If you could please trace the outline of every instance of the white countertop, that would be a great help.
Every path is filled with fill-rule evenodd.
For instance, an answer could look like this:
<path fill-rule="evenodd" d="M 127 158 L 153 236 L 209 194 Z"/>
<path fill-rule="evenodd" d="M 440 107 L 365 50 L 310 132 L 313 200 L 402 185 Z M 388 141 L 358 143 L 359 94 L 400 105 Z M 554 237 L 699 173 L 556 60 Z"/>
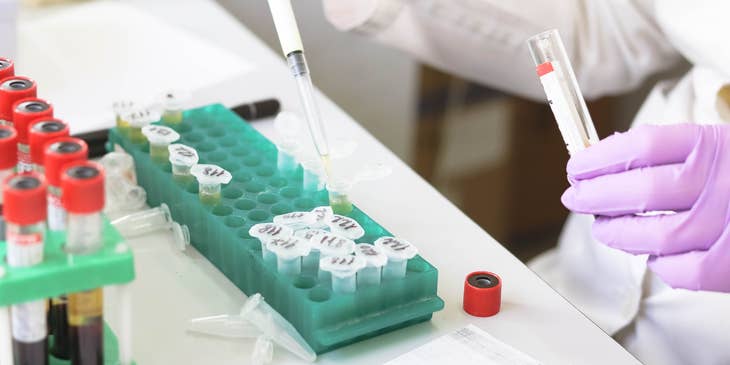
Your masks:
<path fill-rule="evenodd" d="M 323 115 L 337 135 L 358 140 L 360 153 L 353 156 L 354 163 L 363 163 L 369 159 L 383 161 L 394 167 L 394 173 L 385 180 L 356 186 L 351 195 L 352 199 L 361 209 L 395 234 L 416 244 L 424 257 L 439 269 L 439 294 L 446 302 L 445 310 L 435 313 L 432 320 L 336 350 L 319 357 L 318 364 L 373 364 L 385 362 L 467 324 L 474 324 L 506 343 L 546 364 L 632 364 L 639 363 L 618 344 L 591 322 L 413 171 L 326 97 L 321 96 L 319 101 Z M 192 335 L 184 331 L 188 320 L 204 316 L 238 312 L 246 297 L 209 262 L 192 248 L 186 253 L 176 252 L 162 234 L 130 241 L 135 252 L 137 279 L 132 285 L 134 298 L 133 318 L 135 359 L 138 364 L 246 364 L 254 341 L 232 341 Z M 254 66 L 253 71 L 195 92 L 195 104 L 222 102 L 228 106 L 274 96 L 281 101 L 285 109 L 300 110 L 294 83 L 280 55 L 270 49 L 214 2 L 207 0 L 166 1 L 134 0 L 125 2 L 198 35 L 210 43 L 242 57 Z M 503 278 L 502 311 L 492 318 L 472 318 L 461 310 L 463 282 L 468 272 L 486 270 L 498 273 Z M 298 363 L 298 359 L 277 348 L 274 360 L 275 364 Z M 23 13 L 21 24 L 40 16 L 53 16 L 55 9 Z M 268 136 L 272 135 L 271 121 L 255 123 L 255 127 Z M 111 293 L 106 299 L 108 313 L 113 313 L 116 304 Z M 82 80 L 85 75 L 67 75 Z M 108 316 L 113 326 L 116 318 Z"/>

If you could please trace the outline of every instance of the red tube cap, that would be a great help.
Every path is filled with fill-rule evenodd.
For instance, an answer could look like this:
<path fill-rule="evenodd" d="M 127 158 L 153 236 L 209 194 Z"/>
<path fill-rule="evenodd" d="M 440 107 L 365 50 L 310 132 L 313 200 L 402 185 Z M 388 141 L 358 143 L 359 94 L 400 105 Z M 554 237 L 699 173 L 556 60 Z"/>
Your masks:
<path fill-rule="evenodd" d="M 29 138 L 28 138 L 32 162 L 37 165 L 43 166 L 44 162 L 44 146 L 50 141 L 63 137 L 68 137 L 70 132 L 67 124 L 58 119 L 51 119 L 41 118 L 31 122 L 29 129 Z"/>
<path fill-rule="evenodd" d="M 11 59 L 2 57 L 0 57 L 0 80 L 5 79 L 3 78 L 14 76 L 14 63 Z"/>
<path fill-rule="evenodd" d="M 62 201 L 63 206 L 69 213 L 86 214 L 99 212 L 103 209 L 105 196 L 104 189 L 104 171 L 102 166 L 96 162 L 88 161 L 76 161 L 65 165 L 61 179 Z"/>
<path fill-rule="evenodd" d="M 28 132 L 31 122 L 40 118 L 53 118 L 53 108 L 51 104 L 44 100 L 36 98 L 26 98 L 16 101 L 13 105 L 13 113 L 12 117 L 13 125 L 18 134 L 18 143 L 28 144 Z"/>
<path fill-rule="evenodd" d="M 86 143 L 81 139 L 70 137 L 62 137 L 46 143 L 44 147 L 44 168 L 48 184 L 55 187 L 61 187 L 61 174 L 65 165 L 75 161 L 86 161 L 88 154 L 88 148 Z"/>
<path fill-rule="evenodd" d="M 2 182 L 3 198 L 3 211 L 4 217 L 8 222 L 20 225 L 25 225 L 34 224 L 45 221 L 47 208 L 46 203 L 46 194 L 47 196 L 46 182 L 42 176 L 34 172 L 26 172 L 9 176 Z"/>
<path fill-rule="evenodd" d="M 21 76 L 12 76 L 0 80 L 0 120 L 12 121 L 13 107 L 15 102 L 23 98 L 36 97 L 37 87 L 36 82 L 29 78 Z"/>
<path fill-rule="evenodd" d="M 0 170 L 3 170 L 15 167 L 17 163 L 17 133 L 13 127 L 0 125 Z"/>
<path fill-rule="evenodd" d="M 464 288 L 463 308 L 469 315 L 480 317 L 488 317 L 498 313 L 501 306 L 501 293 L 502 281 L 496 274 L 485 271 L 478 271 L 468 275 L 465 281 Z"/>

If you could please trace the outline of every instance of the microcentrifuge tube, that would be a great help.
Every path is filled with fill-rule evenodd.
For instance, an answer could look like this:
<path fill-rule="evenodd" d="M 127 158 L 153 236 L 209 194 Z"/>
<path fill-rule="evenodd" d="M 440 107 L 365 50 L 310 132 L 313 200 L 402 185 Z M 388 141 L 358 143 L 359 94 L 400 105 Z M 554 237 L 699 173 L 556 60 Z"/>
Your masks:
<path fill-rule="evenodd" d="M 4 218 L 7 222 L 7 250 L 5 259 L 10 267 L 30 267 L 40 264 L 43 260 L 43 252 L 45 232 L 46 207 L 46 186 L 41 176 L 34 173 L 23 173 L 10 176 L 3 181 Z M 16 364 L 47 364 L 48 360 L 47 326 L 46 305 L 47 301 L 43 299 L 24 303 L 11 306 L 12 346 Z"/>
<path fill-rule="evenodd" d="M 316 217 L 314 213 L 310 212 L 291 212 L 284 214 L 278 215 L 273 218 L 273 223 L 284 225 L 289 227 L 296 231 L 303 229 L 308 228 L 316 222 Z"/>
<path fill-rule="evenodd" d="M 349 198 L 349 194 L 352 187 L 352 184 L 344 180 L 334 180 L 334 181 L 327 183 L 327 189 L 329 193 L 329 202 L 335 214 L 346 215 L 352 212 L 353 206 Z"/>
<path fill-rule="evenodd" d="M 333 214 L 329 220 L 327 220 L 327 224 L 331 232 L 346 238 L 352 239 L 356 239 L 360 238 L 364 236 L 365 232 L 361 225 L 358 222 L 351 218 L 336 214 Z"/>
<path fill-rule="evenodd" d="M 214 206 L 220 203 L 221 199 L 221 184 L 227 184 L 232 180 L 232 175 L 224 169 L 216 165 L 200 164 L 191 167 L 191 174 L 196 177 L 199 187 L 199 197 L 201 202 L 206 205 Z"/>
<path fill-rule="evenodd" d="M 103 223 L 102 212 L 104 205 L 104 172 L 101 165 L 90 161 L 80 161 L 65 166 L 62 179 L 62 203 L 68 213 L 65 250 L 74 256 L 97 253 L 103 246 Z M 69 294 L 67 304 L 70 329 L 71 364 L 85 364 L 100 365 L 104 363 L 103 287 Z"/>
<path fill-rule="evenodd" d="M 334 213 L 330 206 L 319 206 L 321 207 L 314 208 L 311 212 L 315 214 L 316 219 L 314 224 L 312 224 L 312 228 L 328 228 L 327 222 L 330 220 Z"/>
<path fill-rule="evenodd" d="M 128 180 L 119 175 L 113 174 L 108 174 L 106 178 L 105 191 L 106 189 L 107 197 L 105 212 L 128 211 L 132 211 L 140 209 L 146 205 L 146 191 L 142 187 L 129 182 Z"/>
<path fill-rule="evenodd" d="M 309 254 L 302 258 L 302 270 L 308 271 L 312 271 L 316 272 L 319 267 L 320 254 L 318 245 L 312 245 L 310 241 L 310 251 Z M 309 228 L 307 229 L 302 229 L 295 232 L 294 235 L 295 236 L 309 241 L 315 236 L 320 235 L 325 235 L 330 232 L 320 229 L 316 228 Z"/>
<path fill-rule="evenodd" d="M 179 126 L 183 121 L 183 109 L 191 97 L 188 92 L 180 91 L 169 91 L 164 94 L 163 106 L 164 110 L 161 119 L 164 124 L 173 127 Z"/>
<path fill-rule="evenodd" d="M 320 269 L 330 273 L 332 277 L 332 290 L 336 293 L 352 293 L 356 291 L 357 287 L 356 276 L 357 272 L 366 266 L 365 260 L 361 256 L 347 255 L 345 256 L 336 256 L 324 257 L 320 259 Z"/>
<path fill-rule="evenodd" d="M 109 152 L 102 157 L 99 161 L 104 168 L 107 175 L 107 177 L 116 175 L 124 178 L 133 184 L 137 184 L 137 181 L 134 160 L 132 156 L 124 152 Z"/>
<path fill-rule="evenodd" d="M 314 250 L 319 252 L 320 259 L 320 263 L 323 258 L 335 256 L 334 257 L 346 256 L 354 252 L 355 247 L 355 243 L 351 240 L 336 235 L 329 232 L 315 235 L 310 239 L 310 244 Z M 320 269 L 318 275 L 321 280 L 326 280 L 328 272 Z"/>
<path fill-rule="evenodd" d="M 163 203 L 160 206 L 146 210 L 126 215 L 111 221 L 111 224 L 126 238 L 130 238 L 142 236 L 159 230 L 168 229 L 173 222 L 170 211 L 167 205 Z"/>
<path fill-rule="evenodd" d="M 188 226 L 180 224 L 174 221 L 171 226 L 172 233 L 175 246 L 179 251 L 185 251 L 190 244 L 190 234 Z"/>
<path fill-rule="evenodd" d="M 382 275 L 383 279 L 393 279 L 405 277 L 407 266 L 407 261 L 417 255 L 418 251 L 416 247 L 404 240 L 391 237 L 382 237 L 375 241 L 374 245 L 382 250 L 388 258 L 388 261 L 386 265 L 383 269 Z"/>
<path fill-rule="evenodd" d="M 295 276 L 301 274 L 301 257 L 309 254 L 310 249 L 310 245 L 308 241 L 295 237 L 290 237 L 286 238 L 279 238 L 271 240 L 266 243 L 267 250 L 277 256 L 277 270 L 281 275 Z"/>
<path fill-rule="evenodd" d="M 116 125 L 117 130 L 122 136 L 128 137 L 130 126 L 128 119 L 130 112 L 132 112 L 135 106 L 134 102 L 125 100 L 114 102 L 112 106 L 115 115 Z"/>
<path fill-rule="evenodd" d="M 285 140 L 277 144 L 278 153 L 277 158 L 277 168 L 280 173 L 285 176 L 291 176 L 295 174 L 299 165 L 299 164 L 296 158 L 296 153 L 299 148 L 299 144 L 294 140 Z"/>
<path fill-rule="evenodd" d="M 172 144 L 168 146 L 169 158 L 172 168 L 173 180 L 184 186 L 186 186 L 195 180 L 190 171 L 193 166 L 198 163 L 199 159 L 197 152 L 194 148 L 181 144 Z"/>
<path fill-rule="evenodd" d="M 372 285 L 380 285 L 381 280 L 382 267 L 386 265 L 388 261 L 388 257 L 384 254 L 380 248 L 366 243 L 356 244 L 355 255 L 361 257 L 366 261 L 366 266 L 357 273 L 357 282 L 359 286 Z"/>
<path fill-rule="evenodd" d="M 265 263 L 272 264 L 276 264 L 276 255 L 267 249 L 267 243 L 274 239 L 284 239 L 292 236 L 294 232 L 291 228 L 282 225 L 271 223 L 260 223 L 252 226 L 249 230 L 249 236 L 256 238 L 261 242 L 262 254 Z"/>
<path fill-rule="evenodd" d="M 147 139 L 149 141 L 150 147 L 149 153 L 152 160 L 157 163 L 163 164 L 168 162 L 169 156 L 168 146 L 172 143 L 180 139 L 180 135 L 172 129 L 168 127 L 157 125 L 147 125 L 141 128 L 142 133 Z"/>
<path fill-rule="evenodd" d="M 302 161 L 303 174 L 302 187 L 305 192 L 316 192 L 322 190 L 325 184 L 324 179 L 325 172 L 321 160 L 322 159 L 306 159 Z"/>
<path fill-rule="evenodd" d="M 124 117 L 129 123 L 128 137 L 130 141 L 136 144 L 143 144 L 148 141 L 142 132 L 143 127 L 152 123 L 159 119 L 159 115 L 147 109 L 141 109 L 139 110 L 134 110 L 130 112 Z"/>

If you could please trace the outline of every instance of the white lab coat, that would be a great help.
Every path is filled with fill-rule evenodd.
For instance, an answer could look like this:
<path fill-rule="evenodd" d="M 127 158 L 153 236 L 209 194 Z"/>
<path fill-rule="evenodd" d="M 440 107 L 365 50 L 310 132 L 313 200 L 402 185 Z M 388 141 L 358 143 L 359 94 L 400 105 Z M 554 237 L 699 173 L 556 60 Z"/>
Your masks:
<path fill-rule="evenodd" d="M 730 81 L 730 45 L 726 40 L 730 30 L 730 2 L 717 0 L 570 0 L 552 1 L 530 0 L 324 0 L 326 15 L 337 28 L 362 33 L 411 53 L 423 61 L 467 78 L 523 96 L 544 100 L 525 41 L 534 34 L 552 28 L 559 28 L 583 92 L 589 98 L 628 91 L 638 85 L 648 76 L 671 66 L 684 56 L 695 66 L 682 78 L 658 83 L 635 118 L 634 124 L 651 123 L 655 124 L 689 122 L 708 123 L 730 123 L 730 109 L 717 95 L 718 89 Z M 667 287 L 646 268 L 646 257 L 634 256 L 605 247 L 593 239 L 590 230 L 592 216 L 570 215 L 557 249 L 543 255 L 530 265 L 536 272 L 599 326 L 618 340 L 640 360 L 648 365 L 700 364 L 705 365 L 730 364 L 730 294 L 676 290 Z"/>

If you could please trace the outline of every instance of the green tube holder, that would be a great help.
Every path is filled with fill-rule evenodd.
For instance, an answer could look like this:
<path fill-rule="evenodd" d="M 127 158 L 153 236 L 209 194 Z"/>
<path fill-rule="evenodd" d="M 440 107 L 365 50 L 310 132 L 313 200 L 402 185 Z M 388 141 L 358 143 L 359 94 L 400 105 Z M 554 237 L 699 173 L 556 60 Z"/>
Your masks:
<path fill-rule="evenodd" d="M 5 258 L 7 244 L 0 240 L 0 308 L 25 302 L 50 298 L 65 294 L 83 291 L 110 285 L 117 285 L 132 282 L 135 277 L 132 250 L 123 244 L 123 238 L 111 224 L 105 219 L 103 248 L 94 254 L 75 256 L 70 261 L 68 255 L 62 250 L 66 235 L 62 232 L 48 232 L 44 246 L 44 261 L 39 265 L 27 268 L 16 268 L 7 266 Z M 119 363 L 118 343 L 116 337 L 109 327 L 105 325 L 104 344 L 105 364 L 111 365 Z M 67 365 L 71 362 L 50 357 L 50 365 Z M 53 340 L 49 335 L 49 346 Z"/>
<path fill-rule="evenodd" d="M 285 177 L 277 169 L 277 147 L 222 104 L 214 104 L 184 112 L 183 123 L 174 127 L 182 137 L 178 142 L 197 149 L 201 164 L 217 164 L 232 173 L 233 181 L 222 187 L 221 202 L 213 207 L 200 202 L 196 181 L 173 181 L 170 164 L 159 164 L 150 160 L 148 144 L 135 144 L 113 128 L 110 132 L 108 148 L 121 147 L 134 157 L 139 184 L 147 190 L 148 202 L 152 207 L 165 202 L 170 208 L 174 219 L 190 228 L 192 245 L 199 251 L 247 295 L 261 293 L 269 304 L 290 322 L 317 353 L 323 353 L 349 344 L 430 319 L 433 313 L 442 309 L 445 303 L 437 295 L 438 270 L 419 255 L 408 261 L 405 278 L 381 282 L 380 286 L 360 287 L 353 294 L 332 293 L 330 279 L 318 277 L 317 273 L 304 270 L 299 276 L 291 277 L 280 274 L 263 260 L 260 242 L 247 233 L 253 224 L 272 221 L 274 216 L 294 211 L 304 211 L 329 204 L 327 191 L 309 192 L 302 191 L 302 170 Z M 355 206 L 349 217 L 353 218 L 365 229 L 366 235 L 357 241 L 370 243 L 390 233 Z"/>

